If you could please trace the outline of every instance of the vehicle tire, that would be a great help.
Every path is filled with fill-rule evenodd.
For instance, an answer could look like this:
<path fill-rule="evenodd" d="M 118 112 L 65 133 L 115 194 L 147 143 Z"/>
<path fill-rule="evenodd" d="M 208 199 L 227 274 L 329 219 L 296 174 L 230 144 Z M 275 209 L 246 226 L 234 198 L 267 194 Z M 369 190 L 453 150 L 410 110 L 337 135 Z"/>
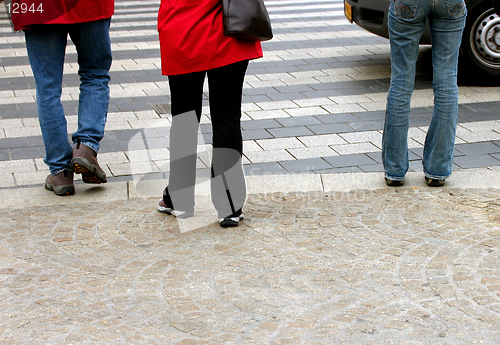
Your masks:
<path fill-rule="evenodd" d="M 463 34 L 462 42 L 460 50 L 460 72 L 463 76 L 468 77 L 480 78 L 496 76 L 500 76 L 500 17 L 494 13 L 491 1 L 487 0 L 466 0 L 468 12 L 466 25 Z"/>

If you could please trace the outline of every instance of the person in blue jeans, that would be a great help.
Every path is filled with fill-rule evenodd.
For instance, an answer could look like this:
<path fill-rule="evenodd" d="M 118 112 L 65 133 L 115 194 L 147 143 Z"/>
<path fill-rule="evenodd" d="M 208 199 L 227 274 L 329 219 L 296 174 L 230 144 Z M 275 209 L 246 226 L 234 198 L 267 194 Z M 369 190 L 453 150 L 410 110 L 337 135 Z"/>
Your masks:
<path fill-rule="evenodd" d="M 14 30 L 23 30 L 29 59 L 36 85 L 36 96 L 38 115 L 46 153 L 44 161 L 49 166 L 50 172 L 45 181 L 45 188 L 59 195 L 74 194 L 75 190 L 73 182 L 74 173 L 81 173 L 83 182 L 100 184 L 107 182 L 106 175 L 97 162 L 97 153 L 100 147 L 100 141 L 103 137 L 109 102 L 109 72 L 112 61 L 112 56 L 109 32 L 111 17 L 114 12 L 114 0 L 89 0 L 76 2 L 72 0 L 45 1 L 38 7 L 41 11 L 18 11 L 11 13 Z M 78 108 L 78 129 L 72 136 L 72 143 L 68 140 L 67 123 L 61 101 L 64 60 L 69 35 L 77 51 L 80 81 L 80 90 Z"/>
<path fill-rule="evenodd" d="M 432 38 L 432 52 L 434 107 L 432 118 L 425 141 L 422 164 L 428 186 L 443 186 L 446 178 L 451 175 L 458 113 L 458 96 L 457 75 L 459 50 L 467 12 L 464 0 L 391 0 L 388 23 L 391 48 L 391 82 L 388 96 L 382 146 L 382 155 L 386 181 L 389 186 L 401 186 L 409 166 L 407 135 L 409 126 L 410 103 L 415 81 L 416 63 L 419 51 L 419 42 L 425 27 L 426 20 L 429 19 Z"/>

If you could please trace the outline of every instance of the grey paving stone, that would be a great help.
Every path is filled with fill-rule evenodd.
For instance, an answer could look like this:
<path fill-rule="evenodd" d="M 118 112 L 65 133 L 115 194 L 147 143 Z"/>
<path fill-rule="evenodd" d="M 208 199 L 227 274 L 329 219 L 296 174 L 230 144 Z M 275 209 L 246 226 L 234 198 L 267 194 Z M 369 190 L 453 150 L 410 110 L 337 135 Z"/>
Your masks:
<path fill-rule="evenodd" d="M 302 117 L 283 118 L 279 118 L 275 120 L 285 127 L 303 126 L 308 125 L 312 125 L 321 124 L 321 120 L 318 120 L 318 116 L 300 116 Z"/>
<path fill-rule="evenodd" d="M 102 142 L 100 144 L 100 151 L 103 152 L 110 152 L 125 151 L 129 150 L 129 142 L 126 140 L 116 140 L 118 141 L 114 141 Z"/>
<path fill-rule="evenodd" d="M 355 130 L 354 129 L 346 124 L 322 124 L 320 125 L 308 125 L 307 128 L 308 128 L 316 134 L 322 134 L 341 133 L 352 132 Z"/>
<path fill-rule="evenodd" d="M 355 122 L 360 120 L 358 117 L 353 114 L 349 113 L 346 113 L 342 114 L 333 114 L 319 115 L 315 115 L 316 118 L 323 123 L 328 124 L 340 123 L 344 123 Z"/>
<path fill-rule="evenodd" d="M 409 122 L 410 127 L 414 127 L 429 126 L 430 122 L 430 118 L 420 117 L 421 116 L 418 116 L 414 117 L 410 117 Z"/>
<path fill-rule="evenodd" d="M 0 149 L 18 148 L 30 146 L 30 144 L 28 140 L 28 138 L 9 138 L 5 139 L 0 139 Z"/>
<path fill-rule="evenodd" d="M 272 136 L 266 129 L 254 129 L 252 130 L 243 130 L 242 133 L 243 140 L 249 140 L 264 139 L 268 139 L 273 138 L 273 134 Z"/>
<path fill-rule="evenodd" d="M 275 94 L 279 94 L 279 91 L 272 87 L 264 87 L 262 88 L 247 88 L 243 90 L 243 93 L 244 97 L 250 96 L 261 95 Z"/>
<path fill-rule="evenodd" d="M 0 161 L 7 161 L 11 160 L 11 158 L 10 154 L 9 149 L 0 149 Z"/>
<path fill-rule="evenodd" d="M 304 172 L 311 171 L 329 169 L 333 167 L 324 160 L 320 158 L 311 158 L 309 159 L 303 159 L 291 161 L 280 161 L 279 164 L 285 168 L 289 172 Z"/>
<path fill-rule="evenodd" d="M 433 108 L 424 107 L 420 107 L 418 108 L 414 108 L 410 109 L 410 117 L 417 116 L 426 117 L 430 119 L 432 116 L 433 112 Z"/>
<path fill-rule="evenodd" d="M 372 165 L 376 163 L 375 161 L 365 154 L 355 154 L 353 155 L 337 156 L 327 157 L 323 157 L 323 159 L 336 168 L 343 167 L 349 167 L 367 165 Z"/>
<path fill-rule="evenodd" d="M 378 120 L 374 121 L 368 121 L 360 122 L 362 121 L 355 122 L 351 122 L 347 123 L 347 125 L 356 131 L 366 131 L 383 130 L 384 126 L 384 121 L 382 120 Z"/>
<path fill-rule="evenodd" d="M 313 88 L 308 85 L 290 85 L 286 86 L 277 86 L 273 88 L 277 90 L 281 93 L 298 93 L 309 92 L 313 91 Z"/>
<path fill-rule="evenodd" d="M 116 130 L 112 131 L 117 140 L 129 140 L 131 139 L 139 133 L 139 130 L 135 129 L 131 129 L 129 130 Z"/>
<path fill-rule="evenodd" d="M 26 83 L 11 84 L 8 80 L 8 79 L 4 81 L 6 82 L 1 83 L 0 86 L 0 90 L 3 91 L 20 90 L 24 90 L 28 88 L 29 88 L 28 83 L 24 82 Z M 16 104 L 12 105 L 15 106 L 15 105 Z"/>
<path fill-rule="evenodd" d="M 12 160 L 25 159 L 43 158 L 45 155 L 45 148 L 42 146 L 39 146 L 35 147 L 30 147 L 14 148 L 10 149 L 10 153 L 11 157 Z"/>
<path fill-rule="evenodd" d="M 114 131 L 105 131 L 103 138 L 102 137 L 101 144 L 102 142 L 111 141 L 116 141 L 117 139 L 116 135 L 115 137 Z"/>
<path fill-rule="evenodd" d="M 259 66 L 252 66 L 253 64 L 250 64 L 247 70 L 247 75 L 250 74 L 261 74 L 270 73 L 266 70 L 268 69 L 257 67 Z M 255 64 L 257 63 L 253 63 Z"/>
<path fill-rule="evenodd" d="M 383 164 L 375 164 L 371 165 L 362 165 L 358 167 L 365 172 L 382 172 L 386 171 L 384 169 Z"/>
<path fill-rule="evenodd" d="M 360 173 L 364 171 L 360 169 L 360 168 L 356 166 L 351 166 L 353 167 L 332 168 L 330 169 L 314 170 L 315 173 L 320 174 L 329 174 L 338 173 L 336 174 L 345 173 Z M 341 183 L 341 181 L 338 182 Z"/>
<path fill-rule="evenodd" d="M 140 104 L 129 102 L 127 103 L 116 103 L 116 107 L 120 110 L 118 111 L 124 112 L 137 111 L 150 110 L 150 107 L 148 103 Z"/>
<path fill-rule="evenodd" d="M 276 162 L 271 162 L 267 163 L 262 163 L 247 165 L 243 165 L 245 176 L 263 175 L 267 175 L 286 174 L 287 172 L 281 165 Z"/>
<path fill-rule="evenodd" d="M 423 172 L 422 160 L 413 160 L 409 162 L 409 167 L 410 171 L 417 171 Z"/>
<path fill-rule="evenodd" d="M 158 133 L 160 137 L 169 137 L 170 135 L 170 127 L 159 127 L 155 128 L 155 129 L 157 133 Z"/>
<path fill-rule="evenodd" d="M 200 124 L 200 131 L 203 133 L 212 133 L 213 131 L 212 124 L 210 123 L 206 124 Z"/>
<path fill-rule="evenodd" d="M 147 149 L 151 149 L 164 148 L 168 147 L 169 143 L 169 139 L 164 137 L 148 137 L 145 142 L 145 145 Z"/>
<path fill-rule="evenodd" d="M 271 99 L 265 95 L 250 95 L 248 96 L 243 96 L 243 103 L 264 102 L 268 102 L 272 100 Z"/>
<path fill-rule="evenodd" d="M 274 119 L 267 119 L 265 120 L 242 121 L 241 123 L 241 127 L 243 130 L 264 129 L 273 128 L 277 128 L 282 127 L 282 125 Z"/>
<path fill-rule="evenodd" d="M 292 100 L 306 99 L 307 97 L 301 93 L 274 93 L 266 95 L 273 101 Z"/>
<path fill-rule="evenodd" d="M 272 73 L 286 73 L 300 71 L 302 70 L 297 66 L 285 66 L 277 65 L 279 66 L 267 67 L 265 68 L 267 72 Z"/>
<path fill-rule="evenodd" d="M 373 152 L 367 153 L 365 154 L 376 162 L 378 163 L 382 163 L 382 154 L 379 150 L 379 152 Z M 411 152 L 409 152 L 409 157 L 411 157 L 415 159 L 416 156 Z M 410 160 L 412 160 L 411 158 Z"/>
<path fill-rule="evenodd" d="M 296 127 L 276 128 L 271 128 L 266 130 L 271 133 L 273 137 L 278 138 L 293 137 L 311 135 L 315 134 L 311 130 L 304 126 L 300 126 Z"/>
<path fill-rule="evenodd" d="M 303 65 L 299 66 L 300 70 L 303 71 L 320 70 L 327 69 L 331 69 L 331 66 L 327 63 L 314 63 L 316 64 Z"/>
<path fill-rule="evenodd" d="M 155 128 L 144 128 L 139 130 L 139 133 L 140 131 L 142 137 L 151 138 L 155 138 L 160 137 L 159 133 L 157 132 Z"/>
<path fill-rule="evenodd" d="M 202 134 L 203 140 L 205 145 L 206 144 L 213 144 L 213 138 L 212 133 L 208 133 L 206 134 Z"/>
<path fill-rule="evenodd" d="M 165 81 L 165 77 L 159 72 L 155 75 L 150 75 L 143 73 L 143 75 L 133 77 L 133 82 L 150 82 Z"/>
<path fill-rule="evenodd" d="M 463 169 L 475 168 L 491 166 L 500 166 L 500 160 L 489 154 L 476 154 L 474 155 L 468 155 L 464 156 L 454 157 L 454 163 L 458 166 Z"/>
<path fill-rule="evenodd" d="M 338 60 L 336 58 L 334 62 L 327 63 L 332 67 L 330 68 L 344 68 L 357 67 L 364 66 L 363 62 L 359 61 L 355 61 L 341 62 Z M 370 61 L 366 59 L 365 59 L 362 61 Z"/>
<path fill-rule="evenodd" d="M 411 159 L 409 160 L 416 160 L 420 159 L 420 161 L 423 157 L 423 148 L 413 148 L 409 149 L 409 156 Z M 464 154 L 458 150 L 456 148 L 454 151 L 454 157 L 464 156 Z"/>
<path fill-rule="evenodd" d="M 500 153 L 500 146 L 499 146 L 492 142 L 476 142 L 478 143 L 456 144 L 455 149 L 466 155 L 483 155 L 491 153 Z"/>
<path fill-rule="evenodd" d="M 43 136 L 32 136 L 31 137 L 27 137 L 27 138 L 29 142 L 29 146 L 34 146 L 32 147 L 40 146 L 44 146 Z M 71 135 L 68 135 L 68 139 L 71 143 Z"/>
<path fill-rule="evenodd" d="M 379 110 L 381 111 L 361 112 L 357 112 L 352 115 L 354 115 L 359 119 L 363 121 L 369 121 L 380 120 L 384 121 L 385 119 L 385 110 Z"/>

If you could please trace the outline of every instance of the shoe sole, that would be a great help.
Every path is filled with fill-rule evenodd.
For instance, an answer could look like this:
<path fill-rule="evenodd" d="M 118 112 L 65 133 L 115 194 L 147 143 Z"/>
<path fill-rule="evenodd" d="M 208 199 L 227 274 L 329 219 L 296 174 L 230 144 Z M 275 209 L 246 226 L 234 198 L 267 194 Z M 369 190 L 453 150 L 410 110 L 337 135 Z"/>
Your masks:
<path fill-rule="evenodd" d="M 72 159 L 71 164 L 71 168 L 74 172 L 78 174 L 82 174 L 82 179 L 84 183 L 99 184 L 103 183 L 107 183 L 106 175 L 96 166 L 92 164 L 85 158 L 78 157 Z"/>
<path fill-rule="evenodd" d="M 186 212 L 178 211 L 181 213 L 176 212 L 171 208 L 158 205 L 157 210 L 161 213 L 163 213 L 168 215 L 172 215 L 177 218 L 183 219 L 184 218 L 189 218 L 194 216 L 194 212 Z"/>
<path fill-rule="evenodd" d="M 386 179 L 386 183 L 388 186 L 395 187 L 403 186 L 404 183 L 403 180 L 394 180 Z"/>
<path fill-rule="evenodd" d="M 226 218 L 218 223 L 222 227 L 236 227 L 240 224 L 238 223 L 244 219 L 244 218 L 243 214 L 238 217 L 233 217 L 239 219 L 237 221 L 233 220 L 230 218 Z"/>
<path fill-rule="evenodd" d="M 75 190 L 74 185 L 57 186 L 53 187 L 55 186 L 49 184 L 45 184 L 45 189 L 49 190 L 55 192 L 53 193 L 59 196 L 71 195 L 75 194 Z"/>
<path fill-rule="evenodd" d="M 162 213 L 166 214 L 171 215 L 173 210 L 172 209 L 167 207 L 163 207 L 159 205 L 158 204 L 158 208 L 157 208 L 160 213 Z"/>
<path fill-rule="evenodd" d="M 444 186 L 445 182 L 444 180 L 440 180 L 428 178 L 427 177 L 425 178 L 428 186 L 433 187 L 440 187 Z"/>

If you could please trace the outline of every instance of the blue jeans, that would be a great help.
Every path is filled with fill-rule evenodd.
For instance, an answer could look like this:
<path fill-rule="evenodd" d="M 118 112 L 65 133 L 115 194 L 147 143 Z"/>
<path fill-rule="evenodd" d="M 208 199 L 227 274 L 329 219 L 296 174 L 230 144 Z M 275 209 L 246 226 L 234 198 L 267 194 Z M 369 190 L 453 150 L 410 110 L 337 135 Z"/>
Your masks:
<path fill-rule="evenodd" d="M 432 37 L 432 51 L 434 106 L 432 118 L 426 137 L 422 162 L 425 176 L 435 179 L 445 179 L 451 175 L 458 113 L 458 99 L 457 70 L 459 49 L 466 18 L 466 9 L 464 0 L 391 0 L 389 11 L 389 32 L 391 48 L 391 83 L 388 96 L 382 147 L 382 156 L 386 178 L 399 181 L 403 179 L 409 168 L 408 147 L 407 142 L 411 96 L 414 88 L 416 63 L 419 51 L 419 42 L 424 30 L 426 19 L 429 19 Z"/>
<path fill-rule="evenodd" d="M 72 146 L 68 140 L 67 125 L 61 100 L 64 60 L 68 34 L 75 45 L 78 55 L 80 86 L 78 113 L 78 129 L 72 136 L 73 143 L 79 141 L 97 152 L 99 148 L 99 142 L 103 138 L 109 100 L 109 70 L 111 66 L 112 57 L 109 34 L 110 18 L 91 22 L 72 24 L 33 25 L 30 29 L 25 31 L 26 44 L 30 63 L 36 82 L 36 94 L 39 120 L 46 151 L 45 162 L 49 167 L 52 174 L 56 174 L 64 170 L 69 170 L 72 157 Z"/>

